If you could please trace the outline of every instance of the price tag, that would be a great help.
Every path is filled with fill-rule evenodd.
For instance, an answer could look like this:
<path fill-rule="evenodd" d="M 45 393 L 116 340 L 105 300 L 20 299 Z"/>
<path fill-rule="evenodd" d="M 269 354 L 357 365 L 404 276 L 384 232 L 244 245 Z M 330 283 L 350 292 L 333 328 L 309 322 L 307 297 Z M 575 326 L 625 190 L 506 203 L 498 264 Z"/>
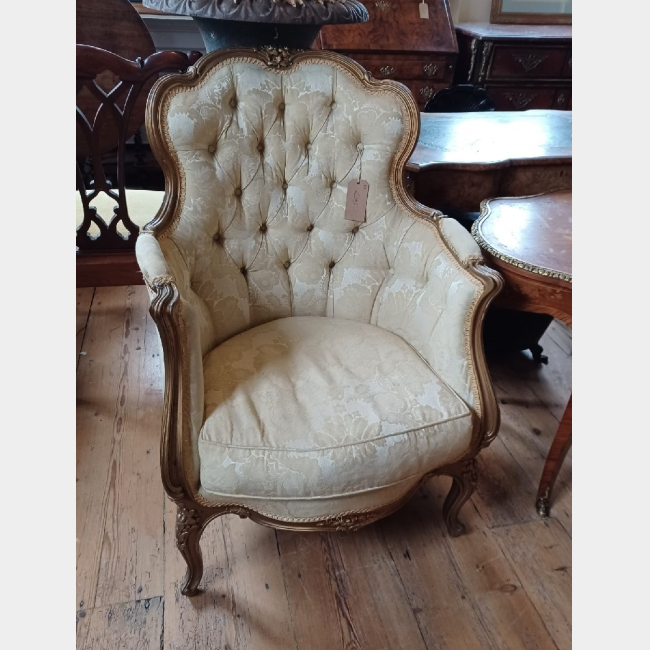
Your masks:
<path fill-rule="evenodd" d="M 344 217 L 345 219 L 357 222 L 365 222 L 366 218 L 366 208 L 369 189 L 369 182 L 363 180 L 353 180 L 348 183 L 346 205 Z"/>
<path fill-rule="evenodd" d="M 428 4 L 426 4 L 424 0 L 422 0 L 422 1 L 419 5 L 419 10 L 420 18 L 425 19 L 429 19 L 429 11 Z"/>

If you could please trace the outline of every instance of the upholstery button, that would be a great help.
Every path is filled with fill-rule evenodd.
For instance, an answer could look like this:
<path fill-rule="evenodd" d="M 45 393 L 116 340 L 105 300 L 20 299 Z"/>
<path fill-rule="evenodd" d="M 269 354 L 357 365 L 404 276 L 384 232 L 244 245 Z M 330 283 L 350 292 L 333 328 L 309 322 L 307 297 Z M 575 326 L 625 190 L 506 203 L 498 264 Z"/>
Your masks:
<path fill-rule="evenodd" d="M 240 197 L 242 195 L 242 191 L 240 187 L 236 188 L 234 192 L 235 196 Z"/>
<path fill-rule="evenodd" d="M 333 260 L 329 265 L 329 269 L 333 269 L 335 265 L 335 263 Z"/>
<path fill-rule="evenodd" d="M 240 271 L 244 276 L 247 275 L 247 271 L 246 267 L 242 267 L 241 266 Z"/>
<path fill-rule="evenodd" d="M 288 184 L 285 180 L 282 185 L 283 190 L 286 190 L 288 188 Z"/>
<path fill-rule="evenodd" d="M 393 268 L 390 268 L 389 270 L 389 274 L 392 275 L 394 275 L 395 271 Z"/>
<path fill-rule="evenodd" d="M 355 234 L 359 231 L 359 227 L 357 226 L 355 226 L 352 230 L 351 232 L 354 234 Z"/>
<path fill-rule="evenodd" d="M 337 183 L 336 181 L 332 181 L 330 184 L 330 188 L 333 189 L 335 189 L 337 187 Z"/>
<path fill-rule="evenodd" d="M 259 152 L 263 152 L 264 150 L 264 144 L 260 142 L 257 146 L 258 153 Z"/>
<path fill-rule="evenodd" d="M 330 105 L 331 108 L 335 108 L 336 106 L 336 102 L 334 101 L 332 101 Z"/>
<path fill-rule="evenodd" d="M 285 109 L 285 104 L 286 103 L 282 102 L 278 105 L 278 110 L 280 111 L 284 111 Z"/>
<path fill-rule="evenodd" d="M 284 264 L 284 268 L 287 269 L 289 268 L 290 264 L 289 260 L 288 262 L 287 260 Z"/>
<path fill-rule="evenodd" d="M 221 241 L 221 235 L 218 233 L 217 233 L 213 236 L 213 240 L 216 242 L 214 243 L 220 243 Z"/>
<path fill-rule="evenodd" d="M 268 224 L 264 223 L 260 226 L 260 230 L 263 234 L 264 233 L 267 231 L 267 225 Z"/>
<path fill-rule="evenodd" d="M 357 149 L 359 152 L 363 152 L 364 148 L 363 144 L 362 143 L 358 143 L 360 144 L 357 144 Z"/>
<path fill-rule="evenodd" d="M 208 152 L 212 154 L 213 153 L 216 151 L 216 148 L 214 144 L 212 144 L 208 146 Z"/>
<path fill-rule="evenodd" d="M 310 223 L 306 229 L 308 233 L 309 232 L 313 231 L 314 227 L 314 225 Z"/>
<path fill-rule="evenodd" d="M 231 108 L 236 108 L 237 104 L 237 102 L 236 98 L 233 97 L 230 101 L 229 104 Z"/>
<path fill-rule="evenodd" d="M 305 146 L 306 150 L 309 151 L 311 150 L 312 146 L 311 142 L 307 142 Z"/>

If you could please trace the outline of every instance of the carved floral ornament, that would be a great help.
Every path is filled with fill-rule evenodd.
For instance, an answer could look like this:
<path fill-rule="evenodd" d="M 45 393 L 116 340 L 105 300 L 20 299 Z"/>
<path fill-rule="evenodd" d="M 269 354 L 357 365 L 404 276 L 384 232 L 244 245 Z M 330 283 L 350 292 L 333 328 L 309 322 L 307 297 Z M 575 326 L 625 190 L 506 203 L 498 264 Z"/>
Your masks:
<path fill-rule="evenodd" d="M 334 3 L 335 2 L 339 2 L 344 4 L 347 0 L 272 0 L 274 4 L 288 4 L 294 7 L 299 6 L 303 6 L 305 3 L 314 2 L 321 5 Z M 234 4 L 238 4 L 238 0 L 234 0 Z"/>
<path fill-rule="evenodd" d="M 267 57 L 267 65 L 272 68 L 277 68 L 281 69 L 290 67 L 296 54 L 304 50 L 298 49 L 293 49 L 285 47 L 265 46 L 258 48 L 258 51 Z"/>
<path fill-rule="evenodd" d="M 539 66 L 548 56 L 546 55 L 539 55 L 532 53 L 528 53 L 526 54 L 512 54 L 513 58 L 521 64 L 525 72 L 530 72 Z"/>

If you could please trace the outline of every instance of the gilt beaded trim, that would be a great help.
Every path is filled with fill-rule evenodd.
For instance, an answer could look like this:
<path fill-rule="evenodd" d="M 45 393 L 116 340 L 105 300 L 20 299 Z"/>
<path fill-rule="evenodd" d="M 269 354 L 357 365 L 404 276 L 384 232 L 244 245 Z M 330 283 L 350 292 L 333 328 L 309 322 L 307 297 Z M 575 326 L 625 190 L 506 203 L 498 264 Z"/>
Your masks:
<path fill-rule="evenodd" d="M 572 275 L 568 273 L 533 264 L 506 254 L 498 250 L 485 239 L 481 232 L 481 228 L 482 224 L 490 214 L 489 204 L 487 200 L 481 203 L 481 215 L 472 225 L 471 232 L 474 238 L 481 248 L 497 259 L 515 267 L 534 274 L 560 280 L 568 283 L 572 283 Z"/>

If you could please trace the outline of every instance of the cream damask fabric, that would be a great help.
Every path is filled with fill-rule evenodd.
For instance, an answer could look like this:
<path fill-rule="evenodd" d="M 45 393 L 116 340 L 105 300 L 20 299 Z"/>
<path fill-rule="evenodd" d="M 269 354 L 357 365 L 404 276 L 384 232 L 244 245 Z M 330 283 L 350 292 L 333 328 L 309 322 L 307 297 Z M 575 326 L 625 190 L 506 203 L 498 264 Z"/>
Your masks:
<path fill-rule="evenodd" d="M 297 317 L 276 320 L 231 338 L 207 355 L 204 362 L 205 421 L 199 437 L 202 488 L 221 497 L 249 496 L 267 498 L 294 499 L 333 497 L 373 490 L 426 473 L 431 467 L 453 461 L 467 449 L 473 428 L 470 410 L 432 371 L 414 350 L 401 338 L 373 325 L 335 318 Z"/>
<path fill-rule="evenodd" d="M 236 388 L 215 388 L 226 380 L 211 361 L 237 344 L 235 336 L 248 331 L 250 346 L 266 339 L 253 327 L 291 317 L 320 317 L 305 319 L 313 328 L 327 316 L 342 338 L 372 331 L 377 350 L 384 344 L 394 362 L 401 348 L 424 385 L 426 375 L 432 387 L 398 398 L 414 412 L 391 424 L 388 411 L 345 405 L 348 396 L 340 394 L 329 425 L 317 411 L 310 415 L 306 405 L 288 407 L 285 425 L 300 413 L 300 424 L 277 443 L 320 447 L 329 436 L 368 437 L 419 426 L 429 433 L 405 436 L 403 443 L 363 447 L 378 449 L 374 469 L 376 485 L 405 480 L 406 475 L 433 469 L 468 447 L 469 410 L 481 411 L 468 351 L 472 311 L 484 288 L 462 266 L 481 254 L 469 234 L 442 219 L 429 223 L 412 216 L 394 197 L 389 181 L 392 161 L 402 145 L 408 112 L 397 93 L 368 90 L 341 65 L 315 58 L 280 72 L 246 60 L 229 60 L 207 70 L 196 87 L 174 88 L 163 101 L 161 129 L 181 172 L 183 191 L 177 216 L 162 234 L 141 234 L 136 243 L 138 261 L 149 284 L 159 275 L 169 274 L 179 286 L 187 338 L 191 400 L 191 439 L 197 485 L 200 448 L 201 482 L 220 493 L 245 493 L 249 478 L 262 495 L 326 494 L 338 490 L 365 490 L 373 483 L 369 475 L 350 473 L 347 484 L 335 482 L 335 464 L 366 462 L 363 454 L 336 455 L 328 475 L 324 465 L 295 482 L 278 470 L 276 483 L 265 483 L 256 471 L 266 462 L 261 456 L 237 457 L 226 471 L 220 446 L 268 433 L 264 418 Z M 361 177 L 370 183 L 365 224 L 344 220 L 347 184 Z M 334 420 L 343 418 L 348 406 L 357 414 L 357 424 L 336 434 Z M 322 375 L 316 354 L 330 353 L 317 345 L 304 372 Z M 257 382 L 246 374 L 264 352 L 251 348 L 242 370 L 248 381 Z M 381 381 L 382 362 L 369 356 L 375 383 Z M 283 378 L 261 376 L 259 382 L 291 382 L 289 365 Z M 205 359 L 207 403 L 203 404 L 203 356 L 212 350 Z M 362 419 L 372 413 L 389 418 L 384 422 Z M 327 369 L 345 376 L 347 365 Z M 293 339 L 290 345 L 302 352 L 305 346 Z M 231 395 L 238 395 L 238 408 L 232 410 Z M 198 442 L 202 419 L 209 418 Z M 389 463 L 388 449 L 398 453 Z"/>

